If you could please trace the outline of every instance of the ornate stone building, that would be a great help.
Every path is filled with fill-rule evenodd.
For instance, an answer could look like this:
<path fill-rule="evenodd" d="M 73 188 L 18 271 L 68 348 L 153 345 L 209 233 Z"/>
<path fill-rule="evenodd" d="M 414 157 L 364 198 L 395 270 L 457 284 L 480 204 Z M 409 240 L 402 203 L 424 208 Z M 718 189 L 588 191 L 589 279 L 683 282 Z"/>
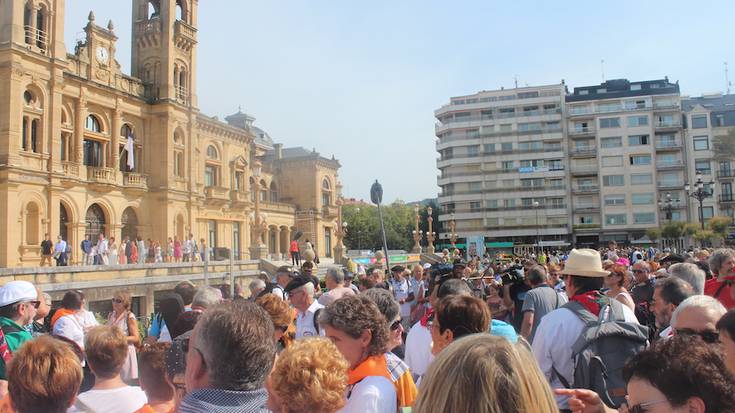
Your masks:
<path fill-rule="evenodd" d="M 123 74 L 116 58 L 116 36 L 112 22 L 100 28 L 91 12 L 84 41 L 78 42 L 69 54 L 64 43 L 64 0 L 0 0 L 0 267 L 33 266 L 40 262 L 40 243 L 45 233 L 63 236 L 72 246 L 72 263 L 80 260 L 80 242 L 87 236 L 141 237 L 165 242 L 169 237 L 205 239 L 210 247 L 230 248 L 236 258 L 286 254 L 294 232 L 301 231 L 311 240 L 320 256 L 330 256 L 338 212 L 338 161 L 320 156 L 317 152 L 275 144 L 266 133 L 252 125 L 255 118 L 240 112 L 222 122 L 199 113 L 196 92 L 197 26 L 198 0 L 133 0 L 132 75 Z"/>

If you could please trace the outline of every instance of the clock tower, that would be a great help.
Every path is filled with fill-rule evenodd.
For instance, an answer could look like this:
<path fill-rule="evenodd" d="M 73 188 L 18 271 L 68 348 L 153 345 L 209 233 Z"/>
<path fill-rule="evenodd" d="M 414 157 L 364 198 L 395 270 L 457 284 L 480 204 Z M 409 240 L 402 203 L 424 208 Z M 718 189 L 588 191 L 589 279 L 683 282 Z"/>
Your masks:
<path fill-rule="evenodd" d="M 95 82 L 104 84 L 113 87 L 115 86 L 115 76 L 120 73 L 120 65 L 115 59 L 116 44 L 117 36 L 113 33 L 114 28 L 111 20 L 106 29 L 95 24 L 95 16 L 91 11 L 88 18 L 89 22 L 85 28 L 86 36 L 86 41 L 84 49 L 80 50 L 82 54 L 86 54 L 85 58 L 89 63 L 89 78 Z"/>
<path fill-rule="evenodd" d="M 196 107 L 197 103 L 195 92 L 196 70 L 197 20 L 198 0 L 133 0 L 132 74 L 142 80 L 147 86 L 149 100 L 155 103 L 167 102 L 188 107 Z"/>

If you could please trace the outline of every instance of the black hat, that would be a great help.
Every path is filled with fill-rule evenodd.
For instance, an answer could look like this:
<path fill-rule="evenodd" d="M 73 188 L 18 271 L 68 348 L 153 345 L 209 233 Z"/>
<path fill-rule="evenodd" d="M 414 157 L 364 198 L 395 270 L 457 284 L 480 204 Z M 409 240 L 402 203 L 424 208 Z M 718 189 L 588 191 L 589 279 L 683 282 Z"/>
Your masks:
<path fill-rule="evenodd" d="M 405 267 L 400 265 L 397 265 L 391 268 L 392 273 L 393 272 L 403 272 L 405 271 Z"/>
<path fill-rule="evenodd" d="M 456 261 L 455 261 L 453 265 L 453 268 L 466 268 L 466 264 L 460 260 Z"/>
<path fill-rule="evenodd" d="M 683 255 L 679 254 L 671 254 L 661 259 L 660 262 L 661 264 L 669 262 L 672 263 L 682 263 L 686 262 L 686 258 Z"/>
<path fill-rule="evenodd" d="M 305 276 L 297 276 L 289 282 L 285 288 L 285 292 L 289 293 L 293 290 L 301 287 L 307 284 L 312 282 L 310 278 Z"/>
<path fill-rule="evenodd" d="M 344 277 L 346 279 L 353 279 L 354 277 L 354 273 L 346 269 L 343 269 Z"/>

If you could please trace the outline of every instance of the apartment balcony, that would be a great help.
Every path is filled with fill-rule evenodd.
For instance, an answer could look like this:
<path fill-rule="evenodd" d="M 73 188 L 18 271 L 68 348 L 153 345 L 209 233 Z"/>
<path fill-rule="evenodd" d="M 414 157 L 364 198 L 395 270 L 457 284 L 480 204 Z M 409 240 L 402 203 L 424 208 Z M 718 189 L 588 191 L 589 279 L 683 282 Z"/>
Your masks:
<path fill-rule="evenodd" d="M 592 193 L 596 193 L 599 192 L 599 186 L 597 185 L 581 185 L 573 187 L 572 192 L 576 194 Z"/>
<path fill-rule="evenodd" d="M 107 185 L 116 185 L 116 170 L 112 168 L 101 167 L 97 167 L 87 166 L 87 181 L 90 183 L 102 184 Z"/>
<path fill-rule="evenodd" d="M 283 203 L 275 202 L 264 202 L 260 204 L 260 208 L 265 212 L 272 213 L 278 213 L 290 215 L 294 215 L 297 211 L 293 205 Z"/>
<path fill-rule="evenodd" d="M 582 128 L 572 128 L 568 130 L 568 136 L 571 138 L 590 137 L 595 135 L 595 128 L 593 127 L 584 127 Z"/>
<path fill-rule="evenodd" d="M 174 38 L 176 46 L 183 50 L 187 51 L 191 50 L 192 47 L 197 44 L 197 29 L 183 21 L 177 20 L 174 26 Z"/>
<path fill-rule="evenodd" d="M 726 194 L 719 195 L 718 199 L 720 203 L 735 203 L 735 194 L 729 193 L 724 193 Z"/>
<path fill-rule="evenodd" d="M 682 182 L 670 181 L 659 181 L 657 184 L 657 188 L 660 190 L 671 190 L 680 189 L 684 187 L 684 185 Z"/>
<path fill-rule="evenodd" d="M 339 213 L 339 209 L 337 206 L 331 205 L 324 205 L 322 208 L 322 214 L 323 218 L 334 218 L 338 217 Z"/>
<path fill-rule="evenodd" d="M 656 142 L 655 147 L 656 151 L 660 152 L 669 151 L 677 151 L 682 149 L 682 143 L 678 141 L 674 142 Z"/>
<path fill-rule="evenodd" d="M 678 103 L 668 104 L 662 104 L 654 103 L 653 107 L 654 111 L 667 111 L 676 110 L 680 108 L 679 104 Z"/>
<path fill-rule="evenodd" d="M 658 161 L 656 162 L 656 166 L 657 170 L 668 170 L 683 169 L 684 166 L 683 161 L 679 160 L 674 160 L 676 161 Z"/>
<path fill-rule="evenodd" d="M 573 209 L 575 213 L 593 213 L 598 212 L 600 211 L 600 207 L 599 205 L 591 204 L 577 204 L 579 205 L 575 205 Z"/>
<path fill-rule="evenodd" d="M 573 158 L 583 158 L 596 157 L 597 153 L 597 147 L 592 145 L 593 146 L 578 146 L 573 148 L 570 152 L 570 156 Z"/>
<path fill-rule="evenodd" d="M 570 107 L 567 112 L 567 116 L 571 118 L 593 118 L 595 111 L 588 107 L 584 108 L 580 108 Z"/>
<path fill-rule="evenodd" d="M 148 190 L 148 176 L 143 174 L 130 172 L 123 174 L 123 184 L 126 189 Z"/>
<path fill-rule="evenodd" d="M 592 223 L 590 224 L 577 224 L 573 225 L 573 230 L 576 232 L 596 232 L 600 230 L 601 226 L 599 223 Z"/>
<path fill-rule="evenodd" d="M 239 190 L 231 190 L 230 193 L 230 199 L 233 205 L 238 206 L 248 206 L 251 202 L 251 196 L 250 192 Z"/>
<path fill-rule="evenodd" d="M 717 172 L 717 178 L 720 179 L 726 179 L 735 177 L 735 170 L 731 169 L 718 169 Z"/>
<path fill-rule="evenodd" d="M 228 188 L 222 187 L 210 186 L 205 188 L 205 199 L 207 203 L 218 205 L 223 205 L 229 201 Z"/>
<path fill-rule="evenodd" d="M 67 161 L 62 161 L 62 166 L 64 174 L 65 175 L 69 177 L 79 177 L 80 165 L 79 163 Z"/>
<path fill-rule="evenodd" d="M 672 121 L 674 122 L 655 122 L 654 125 L 655 131 L 658 132 L 674 131 L 680 129 L 681 127 L 681 122 L 677 121 Z"/>
<path fill-rule="evenodd" d="M 571 174 L 574 176 L 594 175 L 598 174 L 598 169 L 597 165 L 571 165 Z"/>

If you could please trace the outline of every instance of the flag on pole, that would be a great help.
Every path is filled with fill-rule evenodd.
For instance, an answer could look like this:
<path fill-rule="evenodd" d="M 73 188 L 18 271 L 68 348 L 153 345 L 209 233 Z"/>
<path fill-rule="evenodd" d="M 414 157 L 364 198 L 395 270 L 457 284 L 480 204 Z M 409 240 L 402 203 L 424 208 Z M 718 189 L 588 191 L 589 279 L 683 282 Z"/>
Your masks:
<path fill-rule="evenodd" d="M 127 141 L 124 148 L 126 150 L 127 154 L 127 165 L 131 171 L 134 170 L 135 163 L 134 156 L 134 144 L 132 136 L 128 136 Z"/>

